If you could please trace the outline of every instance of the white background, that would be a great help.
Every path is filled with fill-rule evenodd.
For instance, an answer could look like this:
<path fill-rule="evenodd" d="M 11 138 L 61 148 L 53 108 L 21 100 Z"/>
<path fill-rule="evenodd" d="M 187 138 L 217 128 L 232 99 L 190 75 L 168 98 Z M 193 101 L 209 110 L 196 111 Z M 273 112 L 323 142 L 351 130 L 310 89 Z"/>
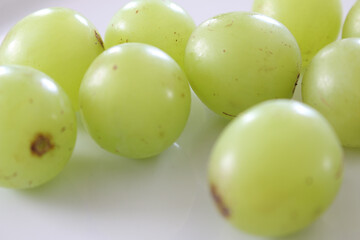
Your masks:
<path fill-rule="evenodd" d="M 103 151 L 80 128 L 76 148 L 72 158 L 64 170 L 56 179 L 45 185 L 33 190 L 19 191 L 0 189 L 0 240 L 80 240 L 107 239 L 142 240 L 228 240 L 237 239 L 246 240 L 265 239 L 246 235 L 231 227 L 217 212 L 209 195 L 206 174 L 207 159 L 214 142 L 227 122 L 211 113 L 197 99 L 193 99 L 192 110 L 188 124 L 182 136 L 172 147 L 156 158 L 145 160 L 127 160 Z M 283 239 L 288 240 L 351 240 L 360 239 L 360 151 L 346 150 L 344 183 L 336 200 L 330 209 L 314 224 L 300 233 Z M 99 30 L 102 36 L 113 14 L 128 1 L 122 0 L 103 0 L 99 1 L 75 0 L 0 0 L 0 40 L 17 21 L 36 10 L 47 7 L 67 7 L 77 10 L 89 19 Z M 190 13 L 197 24 L 220 13 L 241 10 L 250 11 L 252 0 L 223 0 L 219 1 L 199 0 L 177 0 L 176 2 Z M 344 16 L 355 0 L 343 0 Z"/>

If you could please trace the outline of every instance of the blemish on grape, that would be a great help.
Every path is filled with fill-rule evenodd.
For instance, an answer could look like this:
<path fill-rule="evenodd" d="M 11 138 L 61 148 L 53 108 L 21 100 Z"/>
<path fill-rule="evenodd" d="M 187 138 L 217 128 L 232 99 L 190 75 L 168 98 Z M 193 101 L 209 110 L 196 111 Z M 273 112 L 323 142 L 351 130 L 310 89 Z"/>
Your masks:
<path fill-rule="evenodd" d="M 41 157 L 45 154 L 53 149 L 54 149 L 55 146 L 53 142 L 52 141 L 52 137 L 49 135 L 40 133 L 36 135 L 34 139 L 31 143 L 30 148 L 31 153 L 36 156 Z"/>
<path fill-rule="evenodd" d="M 104 44 L 102 39 L 98 32 L 95 30 L 94 29 L 95 36 L 102 47 L 103 48 L 104 48 Z"/>
<path fill-rule="evenodd" d="M 223 114 L 227 116 L 234 117 L 235 118 L 237 116 L 224 112 L 222 112 Z"/>
<path fill-rule="evenodd" d="M 229 209 L 225 204 L 222 198 L 218 192 L 216 186 L 213 184 L 211 184 L 211 194 L 221 214 L 226 218 L 230 218 L 231 214 Z"/>
<path fill-rule="evenodd" d="M 298 84 L 299 79 L 300 77 L 300 73 L 298 73 L 296 82 L 295 83 L 292 93 L 294 94 L 297 86 Z"/>

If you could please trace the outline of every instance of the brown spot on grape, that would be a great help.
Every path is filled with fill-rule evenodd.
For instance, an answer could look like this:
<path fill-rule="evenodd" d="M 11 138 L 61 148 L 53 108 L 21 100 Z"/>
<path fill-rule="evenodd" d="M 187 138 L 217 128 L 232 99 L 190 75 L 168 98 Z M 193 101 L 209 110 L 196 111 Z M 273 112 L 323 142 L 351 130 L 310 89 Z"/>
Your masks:
<path fill-rule="evenodd" d="M 113 70 L 117 70 L 118 68 L 117 64 L 116 66 L 115 64 L 113 67 Z"/>
<path fill-rule="evenodd" d="M 226 53 L 226 51 L 227 50 L 223 49 L 223 53 Z"/>
<path fill-rule="evenodd" d="M 18 173 L 16 172 L 14 172 L 12 176 L 12 177 L 16 178 L 14 177 L 17 177 Z"/>
<path fill-rule="evenodd" d="M 231 27 L 233 25 L 234 21 L 233 19 L 232 22 L 224 26 L 227 27 Z"/>
<path fill-rule="evenodd" d="M 183 92 L 181 95 L 181 98 L 185 98 L 185 94 Z"/>
<path fill-rule="evenodd" d="M 298 84 L 299 79 L 300 77 L 300 73 L 298 73 L 296 82 L 295 83 L 292 93 L 294 94 L 297 86 Z"/>
<path fill-rule="evenodd" d="M 222 215 L 226 218 L 230 218 L 231 214 L 230 210 L 229 209 L 224 202 L 221 196 L 218 192 L 216 186 L 213 184 L 211 184 L 211 194 L 216 204 L 218 209 Z"/>
<path fill-rule="evenodd" d="M 33 182 L 31 179 L 28 183 L 29 186 L 32 186 Z"/>
<path fill-rule="evenodd" d="M 136 14 L 140 13 L 139 12 L 139 10 L 136 10 Z"/>
<path fill-rule="evenodd" d="M 98 42 L 99 44 L 100 42 L 101 47 L 104 48 L 104 44 L 102 39 L 98 32 L 95 30 L 94 29 L 95 36 Z"/>
<path fill-rule="evenodd" d="M 39 133 L 39 134 L 36 135 L 34 139 L 31 143 L 30 146 L 30 150 L 32 154 L 36 156 L 41 157 L 45 154 L 53 149 L 54 149 L 55 146 L 53 142 L 52 143 L 52 139 L 51 135 Z"/>
<path fill-rule="evenodd" d="M 173 33 L 176 35 L 176 32 Z"/>
<path fill-rule="evenodd" d="M 31 98 L 29 100 L 30 105 L 31 104 L 35 101 Z"/>
<path fill-rule="evenodd" d="M 162 139 L 165 135 L 164 131 L 160 131 L 159 134 L 159 135 Z"/>
<path fill-rule="evenodd" d="M 66 127 L 65 126 L 61 128 L 61 131 L 62 133 L 66 131 Z"/>
<path fill-rule="evenodd" d="M 234 117 L 235 118 L 237 116 L 224 112 L 222 112 L 223 114 L 227 116 Z"/>
<path fill-rule="evenodd" d="M 64 111 L 62 109 L 60 112 L 61 115 L 64 115 Z"/>

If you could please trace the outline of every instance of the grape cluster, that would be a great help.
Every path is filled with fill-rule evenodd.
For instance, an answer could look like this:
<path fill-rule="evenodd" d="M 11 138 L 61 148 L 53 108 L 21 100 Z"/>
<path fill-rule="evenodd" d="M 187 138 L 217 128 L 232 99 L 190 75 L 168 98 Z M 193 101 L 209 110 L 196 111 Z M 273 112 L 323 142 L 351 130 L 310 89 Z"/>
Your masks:
<path fill-rule="evenodd" d="M 175 142 L 187 124 L 193 91 L 210 110 L 231 121 L 213 147 L 209 162 L 209 189 L 218 210 L 231 224 L 248 233 L 265 236 L 283 236 L 303 229 L 320 216 L 332 203 L 342 183 L 343 167 L 343 147 L 360 147 L 360 81 L 360 27 L 360 2 L 356 3 L 347 17 L 343 27 L 343 40 L 336 40 L 341 28 L 341 0 L 254 0 L 253 12 L 234 12 L 218 15 L 196 26 L 191 17 L 179 6 L 171 1 L 153 0 L 136 0 L 128 3 L 115 14 L 107 28 L 104 41 L 92 23 L 80 14 L 70 9 L 60 8 L 42 9 L 24 18 L 10 30 L 0 47 L 0 186 L 18 189 L 33 188 L 49 181 L 62 171 L 72 154 L 76 138 L 76 112 L 79 111 L 81 120 L 89 134 L 103 149 L 127 158 L 141 159 L 158 155 Z M 290 99 L 301 81 L 303 103 Z"/>

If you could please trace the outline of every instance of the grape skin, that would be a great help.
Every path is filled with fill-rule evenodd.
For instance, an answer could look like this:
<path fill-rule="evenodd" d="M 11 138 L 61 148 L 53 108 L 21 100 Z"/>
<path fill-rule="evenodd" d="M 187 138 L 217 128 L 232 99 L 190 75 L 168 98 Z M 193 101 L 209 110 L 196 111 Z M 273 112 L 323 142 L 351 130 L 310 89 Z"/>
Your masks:
<path fill-rule="evenodd" d="M 358 104 L 360 101 L 360 67 L 360 40 L 356 38 L 350 38 L 334 42 L 323 49 L 316 55 L 303 77 L 302 90 L 303 101 L 316 109 L 327 118 L 336 131 L 344 147 L 360 147 L 360 112 Z"/>
<path fill-rule="evenodd" d="M 304 69 L 308 64 L 316 53 L 325 46 L 337 39 L 340 31 L 342 20 L 342 9 L 341 0 L 254 0 L 253 7 L 253 11 L 261 13 L 278 20 L 286 26 L 292 33 L 295 37 L 301 49 Z"/>
<path fill-rule="evenodd" d="M 311 108 L 299 102 L 287 100 L 273 100 L 258 105 L 250 109 L 231 122 L 218 139 L 212 151 L 209 166 L 209 178 L 211 193 L 220 213 L 236 227 L 248 233 L 257 235 L 275 237 L 287 235 L 298 231 L 309 225 L 325 211 L 332 202 L 338 191 L 342 181 L 343 164 L 342 159 L 343 155 L 341 146 L 333 130 L 329 124 L 321 115 Z"/>
<path fill-rule="evenodd" d="M 344 23 L 343 28 L 342 38 L 360 37 L 360 3 L 358 0 L 353 6 L 349 12 Z"/>
<path fill-rule="evenodd" d="M 51 78 L 37 70 L 28 67 L 11 65 L 7 66 L 0 66 L 0 140 L 0 186 L 9 188 L 22 189 L 37 187 L 51 180 L 61 172 L 68 161 L 73 151 L 76 138 L 76 118 L 70 101 L 65 93 Z"/>
<path fill-rule="evenodd" d="M 105 45 L 107 49 L 116 45 L 128 42 L 137 42 L 144 43 L 155 46 L 166 52 L 183 68 L 184 54 L 186 45 L 189 38 L 196 25 L 195 24 L 190 16 L 179 6 L 171 1 L 155 0 L 138 0 L 129 2 L 114 15 L 106 31 L 105 38 Z"/>
<path fill-rule="evenodd" d="M 92 61 L 104 50 L 102 40 L 99 34 L 95 28 L 88 20 L 78 13 L 70 9 L 62 8 L 47 8 L 35 12 L 22 19 L 8 33 L 0 47 L 0 64 L 13 64 L 30 66 L 39 70 L 45 73 L 51 77 L 64 89 L 71 100 L 75 109 L 78 109 L 78 94 L 81 81 L 87 69 Z"/>
<path fill-rule="evenodd" d="M 218 114 L 227 118 L 233 118 L 246 109 L 256 104 L 266 100 L 278 98 L 291 98 L 301 67 L 301 60 L 300 51 L 295 39 L 285 27 L 277 21 L 260 14 L 243 12 L 234 12 L 220 15 L 204 22 L 194 31 L 187 45 L 185 56 L 185 69 L 192 87 L 197 96 L 212 110 Z"/>
<path fill-rule="evenodd" d="M 82 118 L 88 131 L 95 141 L 103 148 L 113 153 L 130 158 L 146 158 L 154 156 L 160 153 L 170 146 L 179 136 L 183 130 L 187 121 L 190 109 L 191 96 L 190 90 L 186 76 L 177 63 L 168 55 L 159 49 L 152 46 L 140 43 L 129 43 L 116 46 L 107 50 L 94 61 L 86 74 L 80 89 L 80 107 Z"/>

